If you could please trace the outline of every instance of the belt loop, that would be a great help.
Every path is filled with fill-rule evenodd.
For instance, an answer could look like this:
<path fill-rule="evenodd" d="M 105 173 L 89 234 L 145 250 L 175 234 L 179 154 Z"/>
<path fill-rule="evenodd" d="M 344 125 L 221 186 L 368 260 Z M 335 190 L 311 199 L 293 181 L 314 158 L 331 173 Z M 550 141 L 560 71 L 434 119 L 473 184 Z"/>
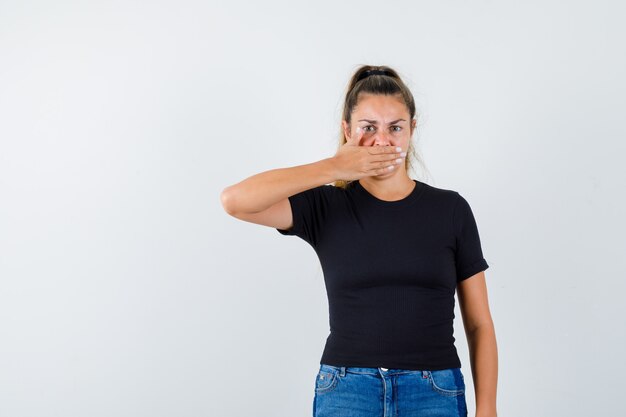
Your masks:
<path fill-rule="evenodd" d="M 426 370 L 422 370 L 422 377 L 424 378 L 428 378 L 428 371 Z"/>
<path fill-rule="evenodd" d="M 340 370 L 339 376 L 344 377 L 346 372 L 346 367 L 341 365 Z"/>

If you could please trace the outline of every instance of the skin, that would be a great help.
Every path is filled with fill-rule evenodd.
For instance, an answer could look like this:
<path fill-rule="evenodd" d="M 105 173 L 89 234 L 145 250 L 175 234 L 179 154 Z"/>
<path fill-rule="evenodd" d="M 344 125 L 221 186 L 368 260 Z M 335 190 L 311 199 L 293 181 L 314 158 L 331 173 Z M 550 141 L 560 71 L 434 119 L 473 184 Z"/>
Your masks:
<path fill-rule="evenodd" d="M 484 270 L 467 279 L 460 282 L 457 288 L 457 295 L 467 338 L 476 400 L 476 417 L 497 417 L 496 398 L 498 363 L 497 347 L 494 327 L 490 312 Z M 341 122 L 347 142 L 359 146 L 400 146 L 405 153 L 415 129 L 416 120 L 410 120 L 408 109 L 400 97 L 383 95 L 361 94 L 351 116 L 351 123 Z M 359 179 L 362 186 L 373 195 L 380 199 L 390 201 L 399 200 L 409 195 L 415 185 L 406 172 L 406 160 L 402 157 L 402 162 L 389 172 Z"/>
<path fill-rule="evenodd" d="M 342 125 L 346 142 L 361 146 L 398 146 L 402 148 L 402 152 L 406 152 L 416 125 L 416 119 L 411 120 L 408 110 L 402 99 L 396 96 L 361 94 L 358 101 L 351 115 L 351 123 L 349 124 L 344 120 Z M 402 162 L 388 172 L 383 174 L 361 178 L 359 181 L 364 188 L 379 199 L 390 201 L 401 199 L 410 194 L 415 184 L 406 171 L 406 159 L 402 157 Z"/>
<path fill-rule="evenodd" d="M 497 417 L 496 400 L 498 369 L 498 355 L 494 324 L 491 317 L 489 306 L 487 289 L 484 270 L 460 282 L 457 286 L 457 296 L 467 339 L 475 393 L 476 409 L 476 417 Z"/>

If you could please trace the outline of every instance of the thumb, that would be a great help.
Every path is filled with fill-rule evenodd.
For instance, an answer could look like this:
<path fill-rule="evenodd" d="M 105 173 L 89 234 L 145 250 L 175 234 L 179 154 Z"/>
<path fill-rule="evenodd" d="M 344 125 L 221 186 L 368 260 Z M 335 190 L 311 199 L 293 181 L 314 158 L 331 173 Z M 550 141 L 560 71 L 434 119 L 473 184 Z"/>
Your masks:
<path fill-rule="evenodd" d="M 357 127 L 354 134 L 350 136 L 349 140 L 347 142 L 348 145 L 354 146 L 358 146 L 362 137 L 364 132 L 363 131 L 360 127 Z"/>

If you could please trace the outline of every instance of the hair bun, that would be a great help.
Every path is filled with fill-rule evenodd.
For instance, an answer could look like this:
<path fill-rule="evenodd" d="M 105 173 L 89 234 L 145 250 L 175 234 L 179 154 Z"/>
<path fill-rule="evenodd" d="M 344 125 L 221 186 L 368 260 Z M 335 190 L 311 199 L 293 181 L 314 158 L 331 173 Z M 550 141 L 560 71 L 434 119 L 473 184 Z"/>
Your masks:
<path fill-rule="evenodd" d="M 384 75 L 392 77 L 394 76 L 392 73 L 386 70 L 371 69 L 362 72 L 357 79 L 357 82 L 372 75 Z"/>

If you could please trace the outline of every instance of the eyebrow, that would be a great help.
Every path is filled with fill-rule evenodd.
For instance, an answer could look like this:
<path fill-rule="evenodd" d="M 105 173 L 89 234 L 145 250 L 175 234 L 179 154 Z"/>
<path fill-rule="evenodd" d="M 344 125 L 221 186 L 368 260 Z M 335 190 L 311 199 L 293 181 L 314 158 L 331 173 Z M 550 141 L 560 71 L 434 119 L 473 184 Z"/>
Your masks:
<path fill-rule="evenodd" d="M 376 120 L 362 119 L 358 121 L 364 121 L 370 123 L 375 124 L 379 123 Z M 397 119 L 397 120 L 389 122 L 389 124 L 394 124 L 401 121 L 407 121 L 404 119 Z"/>

